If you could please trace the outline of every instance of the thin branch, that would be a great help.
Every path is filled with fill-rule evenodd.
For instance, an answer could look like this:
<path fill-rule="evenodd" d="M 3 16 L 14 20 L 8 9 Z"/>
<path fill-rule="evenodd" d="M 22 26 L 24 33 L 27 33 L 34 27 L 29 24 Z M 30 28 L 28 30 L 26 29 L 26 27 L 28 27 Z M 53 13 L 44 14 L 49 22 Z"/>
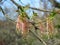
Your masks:
<path fill-rule="evenodd" d="M 1 6 L 0 5 L 0 9 L 4 15 L 5 15 L 5 14 Z"/>
<path fill-rule="evenodd" d="M 30 30 L 28 31 L 33 34 L 39 41 L 45 45 L 47 45 L 47 44 L 40 36 L 40 38 L 34 33 Z M 17 23 L 7 17 L 10 21 L 14 22 L 15 25 Z M 36 28 L 38 29 L 40 28 L 38 28 L 34 25 L 30 22 L 35 28 L 36 30 Z"/>
<path fill-rule="evenodd" d="M 36 10 L 46 12 L 50 12 L 52 11 L 43 10 L 31 7 L 27 7 L 34 10 Z M 16 6 L 20 7 L 22 6 L 18 4 L 13 0 L 11 0 Z M 23 5 L 22 7 L 24 7 Z"/>
<path fill-rule="evenodd" d="M 44 40 L 40 38 L 34 33 L 30 30 L 28 31 L 30 32 L 41 42 L 45 45 L 47 45 L 46 42 L 42 41 Z M 15 24 L 16 24 L 16 22 L 8 18 L 5 14 L 2 8 L 0 6 L 0 8 L 2 11 L 5 17 Z M 37 27 L 35 26 L 30 22 L 35 28 Z"/>
<path fill-rule="evenodd" d="M 60 3 L 55 0 L 49 0 L 53 5 L 51 5 L 57 8 L 60 8 Z"/>
<path fill-rule="evenodd" d="M 50 12 L 52 11 L 45 10 L 41 9 L 43 10 L 31 7 L 28 7 L 34 10 L 36 10 L 44 12 Z"/>
<path fill-rule="evenodd" d="M 31 9 L 40 11 L 45 12 L 52 12 L 54 10 L 50 10 L 40 9 L 31 7 L 27 7 Z M 13 0 L 10 0 L 18 7 L 25 7 L 23 6 L 22 6 L 17 3 Z M 60 14 L 60 9 L 58 7 L 58 11 L 55 7 L 55 12 L 58 14 Z"/>
<path fill-rule="evenodd" d="M 28 31 L 31 32 L 39 41 L 45 45 L 47 45 L 47 44 L 40 36 L 40 38 L 34 33 L 30 30 Z"/>
<path fill-rule="evenodd" d="M 39 41 L 45 45 L 46 45 L 48 44 L 44 41 L 43 40 L 40 36 L 40 38 L 34 33 L 30 30 L 28 31 L 33 34 Z M 12 23 L 16 24 L 17 23 L 5 16 L 8 20 L 9 19 Z M 30 22 L 35 28 L 36 30 L 36 28 L 38 29 L 40 28 L 38 28 L 34 25 Z"/>

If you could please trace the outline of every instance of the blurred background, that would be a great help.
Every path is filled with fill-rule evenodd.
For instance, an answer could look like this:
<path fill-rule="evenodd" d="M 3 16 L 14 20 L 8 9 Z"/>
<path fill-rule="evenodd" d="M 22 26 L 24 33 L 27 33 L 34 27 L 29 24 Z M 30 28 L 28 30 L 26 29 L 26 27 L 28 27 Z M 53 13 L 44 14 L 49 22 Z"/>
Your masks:
<path fill-rule="evenodd" d="M 15 30 L 16 30 L 15 23 L 14 22 L 12 23 L 12 21 L 10 21 L 10 20 L 16 21 L 19 14 L 18 14 L 18 12 L 15 11 L 18 10 L 18 6 L 15 5 L 11 0 L 0 0 L 0 8 L 2 8 L 2 10 L 0 9 L 0 43 L 3 43 L 3 44 L 0 44 L 0 45 L 40 45 L 41 44 L 41 45 L 44 45 L 42 44 L 35 37 L 33 37 L 33 35 L 31 37 L 27 37 L 30 38 L 30 40 L 28 38 L 27 41 L 28 41 L 28 44 L 26 44 L 26 41 L 22 39 L 21 36 L 16 34 Z M 34 9 L 29 8 L 28 10 L 26 10 L 26 12 L 31 19 L 32 15 L 33 15 L 33 11 L 37 13 L 38 16 L 44 19 L 48 15 L 48 12 L 43 12 L 43 11 L 40 11 L 40 10 L 45 10 L 48 11 L 48 10 L 51 11 L 52 10 L 55 9 L 55 10 L 58 10 L 58 12 L 60 12 L 60 0 L 14 0 L 14 2 L 16 2 L 18 5 L 25 6 L 28 5 L 33 8 L 40 9 L 40 10 L 34 10 Z M 56 25 L 57 28 L 56 28 L 58 30 L 59 33 L 57 34 L 56 38 L 54 38 L 53 40 L 48 40 L 46 42 L 48 42 L 48 45 L 60 45 L 60 14 L 58 14 L 55 16 L 55 18 L 54 18 L 54 24 Z M 4 10 L 2 11 L 2 10 Z M 3 13 L 3 12 L 5 12 Z M 7 15 L 5 16 L 5 15 Z M 8 18 L 10 18 L 8 19 Z M 2 41 L 2 40 L 4 40 Z M 5 14 L 4 13 L 5 13 Z M 7 17 L 6 17 L 7 16 Z M 7 18 L 8 17 L 8 18 Z M 10 20 L 9 20 L 10 19 Z M 30 34 L 31 35 L 31 34 Z M 11 40 L 10 40 L 11 39 Z M 22 41 L 21 41 L 22 40 Z M 30 41 L 30 42 L 29 41 Z M 32 43 L 33 42 L 33 43 Z"/>

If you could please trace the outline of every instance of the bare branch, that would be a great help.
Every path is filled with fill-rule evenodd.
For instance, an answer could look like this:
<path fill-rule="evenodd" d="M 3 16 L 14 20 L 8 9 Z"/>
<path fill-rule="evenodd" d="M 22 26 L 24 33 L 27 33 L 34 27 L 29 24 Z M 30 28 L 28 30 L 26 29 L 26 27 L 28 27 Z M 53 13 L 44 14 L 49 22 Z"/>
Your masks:
<path fill-rule="evenodd" d="M 60 3 L 59 3 L 55 0 L 49 0 L 53 5 L 55 7 L 60 8 Z"/>
<path fill-rule="evenodd" d="M 0 5 L 0 9 L 4 15 L 5 15 L 5 14 L 1 6 Z"/>
<path fill-rule="evenodd" d="M 45 12 L 49 12 L 51 11 L 43 10 L 31 7 L 27 7 L 34 10 L 36 10 Z M 11 0 L 16 6 L 20 7 L 22 6 L 18 4 L 13 0 Z M 23 5 L 22 7 L 24 7 Z"/>
<path fill-rule="evenodd" d="M 33 34 L 39 41 L 45 45 L 47 45 L 47 44 L 40 36 L 40 38 L 34 33 L 30 30 L 28 31 Z M 10 21 L 15 24 L 18 23 L 14 21 L 8 18 L 9 17 L 5 16 L 8 20 L 9 19 L 9 21 Z M 31 23 L 33 22 L 30 22 L 34 27 L 38 29 L 40 28 L 38 28 L 34 25 Z"/>
<path fill-rule="evenodd" d="M 30 30 L 28 31 L 30 32 L 41 42 L 45 45 L 47 45 L 44 41 L 35 34 Z M 16 22 L 8 18 L 6 15 L 3 15 L 8 19 L 10 20 L 8 21 L 10 21 L 15 24 L 16 24 Z M 38 28 L 36 26 L 31 23 L 33 22 L 29 22 L 36 28 Z M 1 11 L 2 9 L 3 14 L 5 14 L 3 10 L 0 6 Z"/>
<path fill-rule="evenodd" d="M 45 12 L 52 12 L 52 10 L 51 10 L 39 9 L 31 7 L 27 7 L 31 9 L 40 11 Z M 16 6 L 20 7 L 22 6 L 18 4 L 13 0 L 11 0 Z M 55 11 L 57 14 L 60 14 L 60 9 L 57 10 L 56 8 Z M 23 5 L 22 7 L 24 7 Z"/>
<path fill-rule="evenodd" d="M 45 45 L 47 45 L 47 44 L 40 36 L 40 38 L 34 33 L 30 30 L 28 31 L 30 32 L 41 42 Z"/>

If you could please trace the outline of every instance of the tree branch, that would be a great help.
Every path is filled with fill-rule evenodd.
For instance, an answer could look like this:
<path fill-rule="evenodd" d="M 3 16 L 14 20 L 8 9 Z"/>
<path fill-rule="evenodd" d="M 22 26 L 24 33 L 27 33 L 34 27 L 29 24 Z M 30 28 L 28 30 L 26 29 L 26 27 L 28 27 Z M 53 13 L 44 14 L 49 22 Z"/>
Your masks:
<path fill-rule="evenodd" d="M 0 9 L 5 16 L 5 13 L 0 5 Z"/>
<path fill-rule="evenodd" d="M 43 40 L 40 36 L 40 38 L 34 33 L 30 30 L 28 31 L 31 32 L 39 41 L 45 45 L 46 45 L 48 44 L 44 41 Z"/>
<path fill-rule="evenodd" d="M 31 7 L 27 7 L 34 10 L 36 10 L 46 12 L 50 12 L 52 11 L 43 10 Z M 21 7 L 21 5 L 17 4 L 14 0 L 10 0 L 18 7 Z M 24 7 L 23 5 L 22 7 Z"/>
<path fill-rule="evenodd" d="M 47 44 L 40 36 L 40 38 L 34 33 L 30 30 L 28 31 L 33 34 L 39 41 L 45 45 L 47 45 Z M 15 22 L 7 17 L 6 16 L 4 16 L 12 22 L 12 23 L 16 24 L 18 22 Z M 35 28 L 36 30 L 36 28 L 38 29 L 40 28 L 38 28 L 34 25 L 30 22 Z"/>
<path fill-rule="evenodd" d="M 54 10 L 51 10 L 39 9 L 31 7 L 27 7 L 31 9 L 40 11 L 45 12 L 52 12 Z M 13 0 L 10 0 L 18 7 L 25 7 L 18 4 Z M 58 11 L 55 7 L 55 12 L 58 14 L 60 14 L 60 9 L 58 7 Z"/>
<path fill-rule="evenodd" d="M 60 8 L 60 3 L 59 3 L 55 0 L 49 0 L 53 5 L 55 7 Z"/>
<path fill-rule="evenodd" d="M 41 42 L 45 45 L 47 45 L 45 41 L 43 41 L 43 39 L 38 37 L 37 35 L 30 30 L 28 31 L 30 32 Z M 2 11 L 4 15 L 7 19 L 9 19 L 9 21 L 10 21 L 15 24 L 18 22 L 16 22 L 8 18 L 5 14 L 5 13 L 1 7 L 0 8 Z M 32 22 L 28 22 L 30 23 L 36 28 L 37 28 Z"/>

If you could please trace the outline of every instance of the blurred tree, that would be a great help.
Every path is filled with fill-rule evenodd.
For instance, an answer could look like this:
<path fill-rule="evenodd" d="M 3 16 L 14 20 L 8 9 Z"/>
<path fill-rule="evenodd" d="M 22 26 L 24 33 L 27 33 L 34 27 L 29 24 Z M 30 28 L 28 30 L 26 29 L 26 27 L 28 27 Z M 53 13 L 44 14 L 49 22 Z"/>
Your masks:
<path fill-rule="evenodd" d="M 49 0 L 53 5 L 55 7 L 60 8 L 60 3 L 58 2 L 56 1 L 58 0 Z"/>

